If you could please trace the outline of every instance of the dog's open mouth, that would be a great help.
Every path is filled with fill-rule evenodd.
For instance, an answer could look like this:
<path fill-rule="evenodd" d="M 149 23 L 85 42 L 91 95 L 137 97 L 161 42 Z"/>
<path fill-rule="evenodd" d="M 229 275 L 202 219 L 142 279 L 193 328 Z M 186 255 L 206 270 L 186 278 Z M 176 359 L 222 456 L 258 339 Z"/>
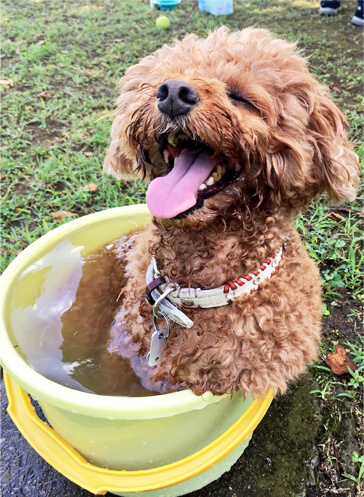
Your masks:
<path fill-rule="evenodd" d="M 188 214 L 194 209 L 202 207 L 204 200 L 211 197 L 223 189 L 235 179 L 240 173 L 240 166 L 235 160 L 222 154 L 215 155 L 211 148 L 198 141 L 193 140 L 185 134 L 179 133 L 165 133 L 158 138 L 160 150 L 168 169 L 167 175 L 155 178 L 150 184 L 146 196 L 148 208 L 155 217 L 166 219 Z"/>

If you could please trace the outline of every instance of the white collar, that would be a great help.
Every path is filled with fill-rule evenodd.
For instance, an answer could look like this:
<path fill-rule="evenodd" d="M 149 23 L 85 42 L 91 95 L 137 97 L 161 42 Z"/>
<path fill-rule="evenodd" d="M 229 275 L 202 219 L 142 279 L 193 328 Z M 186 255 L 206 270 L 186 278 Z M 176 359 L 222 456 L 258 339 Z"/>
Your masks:
<path fill-rule="evenodd" d="M 181 288 L 177 283 L 171 282 L 167 276 L 163 276 L 157 267 L 156 261 L 153 256 L 146 275 L 147 289 L 147 294 L 151 295 L 153 300 L 156 301 L 161 298 L 164 293 L 166 293 L 165 297 L 161 299 L 158 305 L 159 309 L 163 312 L 171 319 L 181 325 L 188 328 L 192 327 L 193 322 L 179 309 L 176 306 L 184 308 L 207 308 L 218 307 L 229 304 L 239 297 L 257 289 L 260 284 L 265 280 L 271 277 L 280 262 L 284 244 L 273 258 L 267 258 L 265 262 L 255 271 L 243 275 L 233 281 L 229 281 L 219 287 L 211 289 L 205 290 L 198 288 Z M 152 283 L 160 277 L 164 281 L 150 291 L 148 287 Z"/>

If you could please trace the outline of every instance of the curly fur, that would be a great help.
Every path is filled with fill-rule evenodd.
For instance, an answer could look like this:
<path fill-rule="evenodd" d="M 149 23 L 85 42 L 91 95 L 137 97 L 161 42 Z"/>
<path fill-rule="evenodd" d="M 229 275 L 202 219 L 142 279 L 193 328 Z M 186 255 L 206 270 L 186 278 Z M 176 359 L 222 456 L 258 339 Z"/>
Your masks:
<path fill-rule="evenodd" d="M 232 33 L 220 27 L 203 40 L 192 34 L 170 46 L 166 45 L 128 70 L 120 83 L 121 91 L 112 128 L 112 139 L 105 162 L 105 170 L 122 179 L 136 173 L 151 179 L 166 174 L 166 166 L 158 150 L 158 134 L 179 130 L 205 143 L 217 154 L 222 153 L 242 164 L 242 173 L 233 183 L 205 201 L 202 207 L 181 219 L 154 219 L 152 225 L 139 235 L 135 247 L 127 256 L 129 280 L 124 290 L 125 297 L 123 321 L 140 355 L 148 351 L 152 330 L 151 307 L 144 302 L 146 269 L 153 254 L 162 272 L 183 286 L 212 288 L 255 269 L 269 256 L 273 256 L 289 235 L 289 241 L 276 274 L 252 294 L 236 299 L 232 305 L 211 309 L 196 309 L 185 312 L 196 322 L 192 329 L 185 329 L 174 323 L 162 363 L 153 369 L 150 376 L 156 381 L 165 378 L 179 388 L 188 387 L 200 394 L 207 390 L 217 394 L 243 389 L 255 396 L 265 393 L 269 387 L 284 393 L 288 382 L 297 377 L 317 356 L 320 333 L 321 302 L 318 270 L 308 256 L 293 226 L 294 216 L 318 194 L 325 193 L 330 200 L 338 202 L 355 198 L 358 179 L 358 159 L 348 143 L 343 115 L 329 99 L 327 89 L 319 84 L 308 71 L 306 61 L 295 49 L 295 44 L 273 38 L 267 30 L 250 28 Z M 178 119 L 170 120 L 158 110 L 156 92 L 161 83 L 169 79 L 181 79 L 193 84 L 200 97 L 199 104 Z M 238 92 L 251 102 L 252 106 L 237 106 L 228 98 L 228 91 Z"/>

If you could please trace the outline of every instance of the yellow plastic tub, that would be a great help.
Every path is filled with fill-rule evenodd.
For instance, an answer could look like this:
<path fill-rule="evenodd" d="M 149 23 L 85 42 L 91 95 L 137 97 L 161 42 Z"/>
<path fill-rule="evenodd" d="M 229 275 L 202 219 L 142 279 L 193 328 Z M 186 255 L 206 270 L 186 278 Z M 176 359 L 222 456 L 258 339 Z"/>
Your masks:
<path fill-rule="evenodd" d="M 99 246 L 142 226 L 150 220 L 150 215 L 145 205 L 138 205 L 113 209 L 90 215 L 68 223 L 48 233 L 23 251 L 9 266 L 0 279 L 0 362 L 6 372 L 6 387 L 9 400 L 9 414 L 27 440 L 48 463 L 78 485 L 96 494 L 104 494 L 109 491 L 117 495 L 130 496 L 143 491 L 143 496 L 174 497 L 197 490 L 219 477 L 232 466 L 246 448 L 253 431 L 264 415 L 272 400 L 272 394 L 254 400 L 239 393 L 232 398 L 228 396 L 215 396 L 208 392 L 200 397 L 187 390 L 169 394 L 138 398 L 103 396 L 74 390 L 49 380 L 30 367 L 18 347 L 17 337 L 26 330 L 14 330 L 14 312 L 25 306 L 34 306 L 47 285 L 47 273 L 54 286 L 72 270 L 67 251 L 84 256 Z M 28 394 L 38 401 L 52 429 L 37 417 L 29 399 Z M 47 265 L 47 256 L 52 252 L 60 255 L 59 271 L 51 273 Z M 31 269 L 42 265 L 42 272 Z"/>

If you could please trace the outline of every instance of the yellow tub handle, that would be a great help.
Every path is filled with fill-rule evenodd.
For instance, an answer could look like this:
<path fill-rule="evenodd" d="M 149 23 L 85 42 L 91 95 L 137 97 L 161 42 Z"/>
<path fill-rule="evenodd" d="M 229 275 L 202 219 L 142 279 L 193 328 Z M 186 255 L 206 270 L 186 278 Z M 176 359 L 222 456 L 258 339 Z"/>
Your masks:
<path fill-rule="evenodd" d="M 65 441 L 46 423 L 40 420 L 36 413 L 27 393 L 4 372 L 5 386 L 9 402 L 8 413 L 19 430 L 28 442 L 42 458 L 60 473 L 79 486 L 97 495 L 103 495 L 109 492 L 141 492 L 150 491 L 172 486 L 197 476 L 215 465 L 236 449 L 254 430 L 264 416 L 273 399 L 273 393 L 269 392 L 266 396 L 254 400 L 242 416 L 226 431 L 210 444 L 190 456 L 170 464 L 156 468 L 144 470 L 130 471 L 123 470 L 119 471 L 104 469 L 89 463 L 73 448 Z"/>

